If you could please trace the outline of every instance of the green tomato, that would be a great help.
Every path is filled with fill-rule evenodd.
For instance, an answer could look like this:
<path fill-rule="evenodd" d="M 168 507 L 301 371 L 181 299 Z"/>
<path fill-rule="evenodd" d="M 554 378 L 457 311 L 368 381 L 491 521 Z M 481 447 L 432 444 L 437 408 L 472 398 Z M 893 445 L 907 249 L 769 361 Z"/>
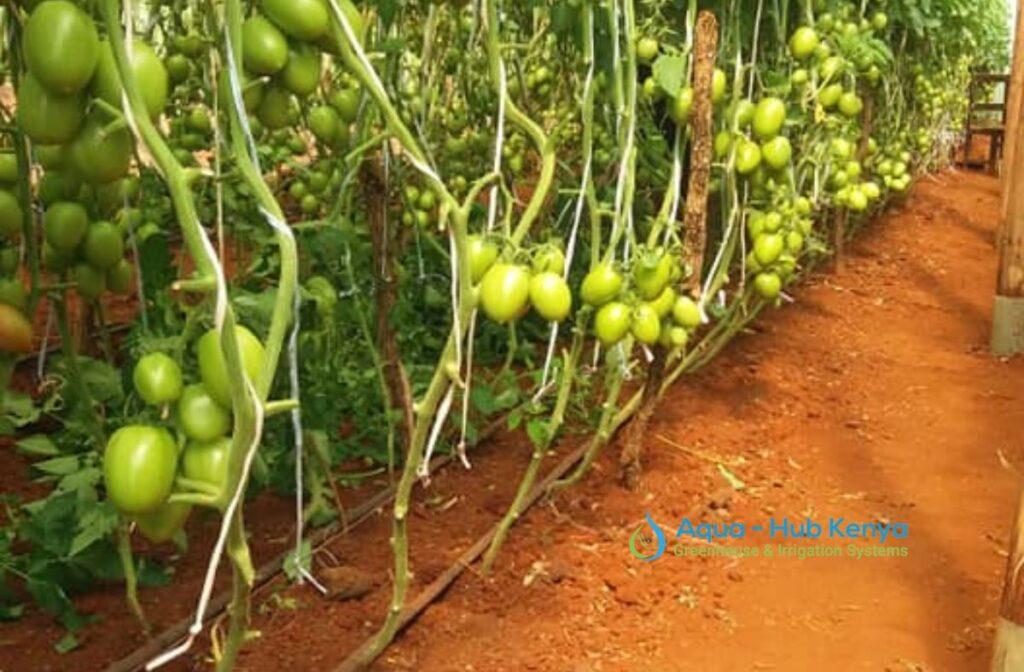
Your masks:
<path fill-rule="evenodd" d="M 602 306 L 617 297 L 623 286 L 623 277 L 611 265 L 601 264 L 585 276 L 581 288 L 581 298 L 587 304 L 595 307 Z"/>
<path fill-rule="evenodd" d="M 854 118 L 860 115 L 864 106 L 863 100 L 854 92 L 846 92 L 839 98 L 838 106 L 841 113 L 848 118 Z"/>
<path fill-rule="evenodd" d="M 727 77 L 724 71 L 716 68 L 713 73 L 712 86 L 712 102 L 716 104 L 722 101 L 725 97 L 727 90 Z"/>
<path fill-rule="evenodd" d="M 122 258 L 119 262 L 107 271 L 106 280 L 107 287 L 110 291 L 120 295 L 125 295 L 132 291 L 134 287 L 134 268 L 131 262 Z"/>
<path fill-rule="evenodd" d="M 645 300 L 651 300 L 660 295 L 667 285 L 671 278 L 672 268 L 672 259 L 667 255 L 660 255 L 642 259 L 635 265 L 633 275 L 634 285 L 640 297 Z"/>
<path fill-rule="evenodd" d="M 804 237 L 799 231 L 791 231 L 786 234 L 786 250 L 790 253 L 796 255 L 802 251 L 804 246 Z"/>
<path fill-rule="evenodd" d="M 75 284 L 75 290 L 81 297 L 87 300 L 98 300 L 106 289 L 106 275 L 102 270 L 98 269 L 87 263 L 79 263 L 72 268 L 71 273 L 72 280 Z"/>
<path fill-rule="evenodd" d="M 481 306 L 486 316 L 499 323 L 507 323 L 517 320 L 529 310 L 530 274 L 526 267 L 505 263 L 495 263 L 485 274 L 480 285 L 480 294 Z"/>
<path fill-rule="evenodd" d="M 692 87 L 684 87 L 672 103 L 671 112 L 672 119 L 679 125 L 684 125 L 689 122 L 692 110 L 694 99 L 694 92 Z"/>
<path fill-rule="evenodd" d="M 630 328 L 631 332 L 638 342 L 649 346 L 657 343 L 661 332 L 661 322 L 656 310 L 650 303 L 641 303 L 633 310 Z"/>
<path fill-rule="evenodd" d="M 183 385 L 182 372 L 178 363 L 173 358 L 163 353 L 157 352 L 145 355 L 138 361 L 133 372 L 133 383 L 138 394 L 148 405 L 161 406 L 174 402 L 181 396 Z"/>
<path fill-rule="evenodd" d="M 168 57 L 164 63 L 170 82 L 174 84 L 178 84 L 187 80 L 191 72 L 192 67 L 188 58 L 181 54 L 175 54 Z"/>
<path fill-rule="evenodd" d="M 285 89 L 275 86 L 268 86 L 265 90 L 257 112 L 257 118 L 268 130 L 279 130 L 291 125 L 297 112 L 295 100 L 291 93 Z"/>
<path fill-rule="evenodd" d="M 89 225 L 87 212 L 83 206 L 75 202 L 59 202 L 49 207 L 43 217 L 43 223 L 46 240 L 56 251 L 67 254 L 72 254 L 83 240 Z"/>
<path fill-rule="evenodd" d="M 186 445 L 181 457 L 182 465 L 182 474 L 185 478 L 210 485 L 220 489 L 226 485 L 232 441 L 231 437 L 223 437 L 207 442 L 190 441 Z"/>
<path fill-rule="evenodd" d="M 736 103 L 731 116 L 734 124 L 737 130 L 743 130 L 752 123 L 756 112 L 756 107 L 754 103 L 748 99 L 741 99 Z"/>
<path fill-rule="evenodd" d="M 800 68 L 793 71 L 790 80 L 793 86 L 799 88 L 807 84 L 809 80 L 809 74 L 807 70 L 803 68 Z"/>
<path fill-rule="evenodd" d="M 596 335 L 602 344 L 607 347 L 613 346 L 622 340 L 630 330 L 631 322 L 631 311 L 626 304 L 615 301 L 603 305 L 596 313 L 594 327 Z"/>
<path fill-rule="evenodd" d="M 762 156 L 760 147 L 757 143 L 745 138 L 739 142 L 736 148 L 735 155 L 735 165 L 737 172 L 741 175 L 749 175 L 759 168 L 762 160 Z"/>
<path fill-rule="evenodd" d="M 484 237 L 477 235 L 470 235 L 467 243 L 471 280 L 474 285 L 479 284 L 487 272 L 497 260 L 499 253 L 498 247 Z"/>
<path fill-rule="evenodd" d="M 78 93 L 87 86 L 92 77 L 98 63 L 99 39 L 93 20 L 76 5 L 65 0 L 46 0 L 35 8 L 25 25 L 23 34 L 25 62 L 32 74 L 54 94 L 64 95 Z"/>
<path fill-rule="evenodd" d="M 0 236 L 12 241 L 17 241 L 20 237 L 22 233 L 23 217 L 24 212 L 17 197 L 11 192 L 4 189 L 0 189 Z"/>
<path fill-rule="evenodd" d="M 829 81 L 841 75 L 846 65 L 844 59 L 840 56 L 830 56 L 822 61 L 819 66 L 819 73 L 824 80 Z"/>
<path fill-rule="evenodd" d="M 315 41 L 327 36 L 330 21 L 327 4 L 324 0 L 261 0 L 260 7 L 265 14 L 290 37 L 303 41 Z"/>
<path fill-rule="evenodd" d="M 888 16 L 882 12 L 878 12 L 873 15 L 871 22 L 872 26 L 875 30 L 882 31 L 888 26 L 889 22 Z"/>
<path fill-rule="evenodd" d="M 173 540 L 176 535 L 183 529 L 192 511 L 192 506 L 188 504 L 167 502 L 154 512 L 137 516 L 135 520 L 139 530 L 148 541 L 157 544 L 166 543 Z"/>
<path fill-rule="evenodd" d="M 672 311 L 674 305 L 677 300 L 677 293 L 673 287 L 667 286 L 662 292 L 651 304 L 655 309 L 660 319 L 662 319 L 668 316 Z"/>
<path fill-rule="evenodd" d="M 154 513 L 164 505 L 171 493 L 177 470 L 178 449 L 173 439 L 165 429 L 142 425 L 130 425 L 120 429 L 111 436 L 104 454 L 104 479 L 108 497 L 118 510 L 129 515 L 141 515 Z"/>
<path fill-rule="evenodd" d="M 179 425 L 187 437 L 195 441 L 208 442 L 226 435 L 231 430 L 231 416 L 228 410 L 213 399 L 206 387 L 201 384 L 193 384 L 186 387 L 182 392 L 177 405 L 177 416 Z"/>
<path fill-rule="evenodd" d="M 761 150 L 764 161 L 770 167 L 777 170 L 781 170 L 789 165 L 792 157 L 792 146 L 788 138 L 780 135 L 762 144 Z"/>
<path fill-rule="evenodd" d="M 314 92 L 319 84 L 321 73 L 321 53 L 312 48 L 303 46 L 294 48 L 291 50 L 288 62 L 279 75 L 282 85 L 296 95 L 304 98 Z"/>
<path fill-rule="evenodd" d="M 137 38 L 133 42 L 130 60 L 130 67 L 145 104 L 146 109 L 151 119 L 157 119 L 166 107 L 170 85 L 170 77 L 164 64 L 151 45 Z M 123 86 L 111 45 L 105 40 L 101 43 L 99 64 L 92 85 L 92 94 L 118 109 L 122 108 Z"/>
<path fill-rule="evenodd" d="M 550 272 L 559 275 L 563 275 L 565 271 L 565 256 L 562 250 L 554 244 L 547 244 L 535 251 L 532 263 L 532 269 L 534 273 Z"/>
<path fill-rule="evenodd" d="M 361 98 L 360 90 L 349 88 L 344 89 L 340 89 L 332 93 L 328 101 L 331 106 L 337 111 L 341 118 L 346 124 L 355 122 L 358 116 L 359 109 Z"/>
<path fill-rule="evenodd" d="M 107 270 L 113 268 L 124 258 L 124 243 L 120 229 L 112 223 L 104 221 L 99 221 L 90 225 L 86 233 L 83 248 L 85 259 L 92 265 L 99 269 Z"/>
<path fill-rule="evenodd" d="M 133 153 L 132 135 L 126 127 L 109 130 L 99 116 L 92 116 L 69 147 L 69 157 L 76 173 L 92 184 L 107 184 L 128 175 Z"/>
<path fill-rule="evenodd" d="M 228 375 L 227 364 L 221 349 L 219 335 L 216 329 L 211 329 L 199 339 L 196 349 L 200 373 L 200 377 L 213 399 L 227 409 L 232 408 L 231 386 L 232 382 Z M 243 368 L 250 381 L 254 383 L 258 380 L 265 362 L 265 353 L 263 345 L 255 335 L 245 327 L 236 325 L 235 330 Z"/>
<path fill-rule="evenodd" d="M 545 271 L 533 276 L 530 281 L 529 294 L 531 305 L 543 319 L 550 322 L 560 322 L 566 319 L 570 314 L 572 305 L 572 296 L 568 285 L 561 275 L 550 271 Z"/>
<path fill-rule="evenodd" d="M 715 154 L 718 159 L 723 159 L 729 155 L 733 145 L 733 135 L 728 131 L 724 130 L 717 133 L 714 142 L 714 150 Z"/>
<path fill-rule="evenodd" d="M 39 144 L 63 144 L 73 139 L 81 126 L 84 118 L 85 104 L 82 96 L 78 94 L 63 95 L 50 92 L 29 72 L 22 80 L 17 94 L 18 104 L 16 115 L 19 125 L 30 139 Z"/>
<path fill-rule="evenodd" d="M 785 241 L 782 235 L 770 233 L 766 233 L 758 237 L 754 242 L 754 255 L 760 265 L 765 267 L 770 265 L 779 259 L 785 247 Z"/>
<path fill-rule="evenodd" d="M 243 44 L 243 61 L 246 68 L 253 73 L 260 75 L 274 75 L 281 71 L 287 63 L 289 55 L 287 40 L 276 27 L 264 17 L 256 15 L 250 18 L 244 23 L 242 36 Z"/>
<path fill-rule="evenodd" d="M 789 45 L 791 54 L 794 58 L 802 60 L 808 58 L 813 55 L 819 44 L 819 38 L 817 33 L 813 28 L 806 26 L 802 26 L 795 31 L 791 37 Z"/>
<path fill-rule="evenodd" d="M 680 326 L 686 329 L 693 330 L 700 326 L 702 321 L 700 309 L 695 301 L 691 298 L 687 296 L 680 296 L 675 302 L 672 308 L 672 316 L 675 322 Z"/>
<path fill-rule="evenodd" d="M 786 105 L 780 98 L 768 97 L 759 101 L 754 114 L 753 127 L 755 134 L 764 141 L 773 138 L 781 131 L 786 119 Z"/>
<path fill-rule="evenodd" d="M 824 110 L 829 110 L 835 107 L 838 103 L 843 94 L 843 88 L 841 84 L 833 84 L 826 87 L 819 93 L 818 101 Z"/>
<path fill-rule="evenodd" d="M 32 325 L 22 313 L 14 307 L 0 302 L 0 352 L 4 353 L 23 354 L 31 351 L 33 346 L 33 334 Z"/>
<path fill-rule="evenodd" d="M 763 298 L 769 301 L 776 300 L 781 292 L 782 281 L 780 277 L 776 273 L 770 272 L 763 272 L 756 275 L 754 282 L 754 286 L 757 293 Z"/>
<path fill-rule="evenodd" d="M 27 293 L 24 287 L 20 281 L 16 279 L 4 279 L 0 281 L 0 303 L 8 305 L 23 313 L 25 312 L 27 304 Z"/>
<path fill-rule="evenodd" d="M 658 40 L 652 37 L 641 37 L 637 42 L 637 55 L 640 60 L 644 62 L 651 62 L 657 57 L 660 47 Z"/>
<path fill-rule="evenodd" d="M 338 114 L 332 107 L 326 105 L 322 105 L 313 108 L 309 113 L 307 117 L 310 130 L 319 141 L 327 145 L 332 145 L 338 135 L 341 124 L 342 123 Z"/>

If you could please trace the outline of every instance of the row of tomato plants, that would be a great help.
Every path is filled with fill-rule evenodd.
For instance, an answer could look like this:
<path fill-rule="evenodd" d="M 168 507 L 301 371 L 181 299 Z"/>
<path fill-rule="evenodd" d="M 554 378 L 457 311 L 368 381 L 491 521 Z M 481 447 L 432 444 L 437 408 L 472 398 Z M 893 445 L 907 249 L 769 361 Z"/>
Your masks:
<path fill-rule="evenodd" d="M 8 390 L 4 423 L 55 491 L 47 498 L 13 510 L 0 547 L 5 585 L 18 584 L 74 631 L 85 623 L 67 596 L 99 578 L 124 578 L 129 601 L 145 626 L 135 584 L 162 577 L 132 546 L 136 531 L 153 544 L 180 543 L 194 508 L 212 509 L 223 519 L 189 638 L 172 656 L 187 650 L 199 633 L 222 554 L 235 574 L 230 628 L 217 663 L 230 670 L 247 635 L 253 568 L 244 525 L 245 495 L 269 485 L 298 493 L 302 522 L 321 524 L 333 518 L 337 463 L 361 457 L 363 476 L 386 472 L 395 480 L 393 600 L 367 661 L 393 639 L 409 585 L 407 516 L 412 489 L 440 444 L 463 459 L 481 421 L 502 411 L 533 443 L 533 455 L 483 562 L 488 572 L 568 420 L 593 429 L 586 456 L 556 490 L 580 481 L 621 424 L 652 406 L 673 381 L 710 361 L 734 335 L 765 309 L 790 300 L 785 288 L 861 223 L 909 189 L 914 174 L 945 165 L 964 121 L 970 69 L 1000 66 L 1005 57 L 1006 8 L 994 0 L 965 15 L 952 0 L 924 10 L 909 2 L 591 0 L 509 3 L 352 3 L 347 0 L 163 2 L 41 0 L 6 7 L 4 53 L 17 101 L 4 109 L 9 150 L 0 155 L 0 263 L 0 348 L 8 381 L 18 354 L 34 349 L 37 306 L 53 311 L 62 345 L 34 399 Z M 701 8 L 717 15 L 720 44 L 708 83 L 715 135 L 706 157 L 696 147 L 695 33 Z M 117 348 L 104 317 L 115 293 L 137 297 L 139 317 Z M 76 352 L 71 305 L 85 305 L 101 336 L 97 359 Z M 621 459 L 626 484 L 636 483 L 642 455 L 634 444 Z M 710 170 L 709 195 L 687 191 L 694 172 Z M 5 615 L 17 615 L 19 591 L 0 590 Z M 299 542 L 292 566 L 309 572 L 308 547 Z M 50 422 L 56 440 L 29 432 Z"/>

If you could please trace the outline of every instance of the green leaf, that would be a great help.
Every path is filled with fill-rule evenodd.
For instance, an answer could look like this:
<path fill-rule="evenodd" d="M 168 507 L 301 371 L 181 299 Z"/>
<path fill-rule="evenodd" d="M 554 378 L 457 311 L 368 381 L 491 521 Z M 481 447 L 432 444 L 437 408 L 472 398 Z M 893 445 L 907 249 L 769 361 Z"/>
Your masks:
<path fill-rule="evenodd" d="M 111 536 L 118 524 L 118 515 L 112 507 L 100 505 L 89 508 L 80 518 L 78 532 L 73 539 L 68 552 L 68 556 L 75 556 L 84 551 L 98 541 L 105 539 Z"/>
<path fill-rule="evenodd" d="M 62 456 L 34 463 L 33 468 L 46 474 L 58 476 L 64 476 L 77 472 L 80 466 L 80 459 L 76 456 Z"/>
<path fill-rule="evenodd" d="M 655 81 L 669 97 L 674 98 L 678 96 L 683 87 L 686 70 L 686 61 L 683 56 L 663 54 L 656 59 L 652 67 L 652 75 Z"/>
<path fill-rule="evenodd" d="M 30 395 L 9 389 L 3 397 L 3 414 L 8 421 L 18 428 L 37 422 L 43 410 L 38 408 Z"/>
<path fill-rule="evenodd" d="M 54 644 L 54 649 L 60 654 L 65 654 L 79 647 L 80 643 L 72 632 L 67 632 L 63 637 Z"/>
<path fill-rule="evenodd" d="M 43 457 L 55 457 L 60 455 L 60 451 L 47 435 L 39 434 L 35 434 L 18 441 L 16 445 L 19 452 L 30 456 Z"/>
<path fill-rule="evenodd" d="M 549 425 L 544 419 L 538 418 L 533 418 L 527 422 L 526 429 L 527 434 L 532 443 L 536 447 L 542 447 L 548 444 L 549 432 Z"/>

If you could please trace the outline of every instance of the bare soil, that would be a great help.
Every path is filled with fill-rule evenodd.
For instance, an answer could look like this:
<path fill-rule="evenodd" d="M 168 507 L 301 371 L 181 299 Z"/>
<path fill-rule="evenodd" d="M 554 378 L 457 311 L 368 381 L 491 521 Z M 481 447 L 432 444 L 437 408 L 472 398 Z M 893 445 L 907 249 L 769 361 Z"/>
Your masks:
<path fill-rule="evenodd" d="M 484 578 L 473 567 L 384 654 L 374 670 L 475 671 L 778 670 L 966 671 L 986 669 L 1018 479 L 1000 460 L 1024 464 L 1024 359 L 998 361 L 986 353 L 995 274 L 994 232 L 999 206 L 998 183 L 991 177 L 957 171 L 921 181 L 908 204 L 867 226 L 852 247 L 842 275 L 820 273 L 796 291 L 796 305 L 767 313 L 716 361 L 672 390 L 653 419 L 645 449 L 645 474 L 639 493 L 622 491 L 615 480 L 616 446 L 612 446 L 582 486 L 530 512 L 513 532 L 493 577 Z M 258 672 L 330 670 L 376 629 L 390 594 L 389 516 L 385 511 L 317 556 L 317 572 L 334 563 L 363 571 L 374 588 L 364 598 L 346 601 L 322 599 L 311 587 L 276 584 L 258 595 L 255 626 L 263 635 L 245 650 L 237 669 Z M 671 534 L 684 516 L 696 522 L 763 524 L 769 519 L 907 523 L 909 536 L 885 545 L 907 547 L 907 558 L 663 558 L 647 564 L 631 556 L 627 543 L 647 512 Z M 501 434 L 475 454 L 473 471 L 446 470 L 417 495 L 411 521 L 414 593 L 435 578 L 502 514 L 530 451 L 520 435 Z M 40 615 L 0 627 L 0 671 L 99 670 L 142 643 L 115 587 L 84 597 L 82 608 L 102 612 L 105 619 L 83 632 L 83 647 L 61 658 L 49 648 L 60 632 Z M 213 521 L 201 527 L 172 587 L 145 592 L 144 602 L 162 626 L 190 610 Z M 263 556 L 288 544 L 289 504 L 267 499 L 252 509 L 255 548 Z M 748 539 L 722 541 L 724 546 L 765 546 L 767 535 L 753 533 Z M 175 669 L 206 669 L 203 649 Z M 569 434 L 558 449 L 561 455 L 584 437 Z M 825 539 L 791 542 L 803 546 L 838 543 Z M 856 549 L 880 544 L 854 539 Z"/>

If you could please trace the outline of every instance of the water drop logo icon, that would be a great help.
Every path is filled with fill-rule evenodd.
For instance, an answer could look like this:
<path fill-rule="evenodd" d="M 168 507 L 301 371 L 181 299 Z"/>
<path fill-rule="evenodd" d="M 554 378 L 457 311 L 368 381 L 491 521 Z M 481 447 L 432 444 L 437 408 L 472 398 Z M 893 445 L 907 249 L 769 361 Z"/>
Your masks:
<path fill-rule="evenodd" d="M 641 523 L 629 538 L 629 548 L 632 555 L 645 562 L 652 562 L 660 558 L 665 552 L 667 545 L 665 534 L 660 527 L 652 518 L 648 511 L 645 515 L 647 524 L 653 533 L 653 539 L 642 535 L 644 525 Z M 653 552 L 647 551 L 653 546 Z"/>

